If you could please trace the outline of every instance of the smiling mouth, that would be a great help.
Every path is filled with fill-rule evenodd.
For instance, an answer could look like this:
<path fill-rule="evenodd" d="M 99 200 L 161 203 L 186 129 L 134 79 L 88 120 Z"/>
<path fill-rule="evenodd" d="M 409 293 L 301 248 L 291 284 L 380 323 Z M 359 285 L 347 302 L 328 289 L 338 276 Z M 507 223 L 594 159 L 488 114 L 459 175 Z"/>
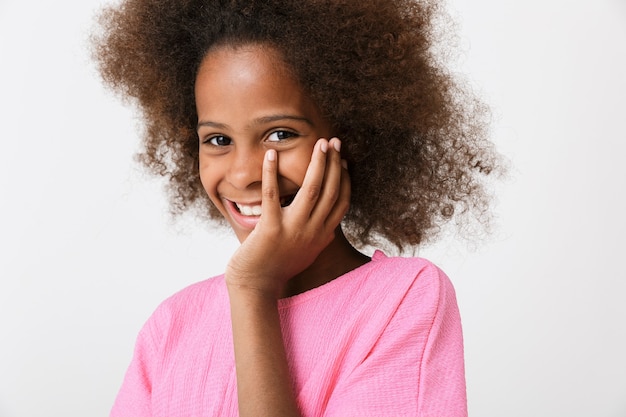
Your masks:
<path fill-rule="evenodd" d="M 239 213 L 245 216 L 260 216 L 262 213 L 262 209 L 260 204 L 254 205 L 247 205 L 234 202 L 235 207 Z M 281 197 L 280 202 L 280 207 L 285 207 L 291 204 L 295 198 L 295 194 L 287 196 Z"/>

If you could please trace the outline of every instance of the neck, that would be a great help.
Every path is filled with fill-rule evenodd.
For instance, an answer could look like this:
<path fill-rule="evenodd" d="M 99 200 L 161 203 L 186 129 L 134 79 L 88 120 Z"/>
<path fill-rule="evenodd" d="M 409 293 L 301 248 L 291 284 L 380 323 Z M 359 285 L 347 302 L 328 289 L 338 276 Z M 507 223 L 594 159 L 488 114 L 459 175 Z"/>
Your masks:
<path fill-rule="evenodd" d="M 343 234 L 339 226 L 335 232 L 335 237 L 331 243 L 323 250 L 313 263 L 305 270 L 288 281 L 282 295 L 283 298 L 293 296 L 323 285 L 344 274 L 352 270 L 357 268 L 370 261 L 370 258 L 361 253 L 350 244 Z"/>

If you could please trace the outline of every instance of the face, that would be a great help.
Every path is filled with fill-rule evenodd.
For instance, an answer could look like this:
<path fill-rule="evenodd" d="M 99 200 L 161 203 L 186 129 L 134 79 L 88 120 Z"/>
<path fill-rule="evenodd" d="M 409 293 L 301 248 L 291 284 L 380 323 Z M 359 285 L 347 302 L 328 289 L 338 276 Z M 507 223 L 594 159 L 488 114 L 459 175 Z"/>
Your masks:
<path fill-rule="evenodd" d="M 289 75 L 284 62 L 275 50 L 265 46 L 248 45 L 234 48 L 227 46 L 210 51 L 201 62 L 195 85 L 196 104 L 198 116 L 199 158 L 200 177 L 204 188 L 213 203 L 233 228 L 239 240 L 243 242 L 258 222 L 261 211 L 261 182 L 263 158 L 267 149 L 276 149 L 278 156 L 278 182 L 281 198 L 281 205 L 287 206 L 302 184 L 311 156 L 314 145 L 319 138 L 331 138 L 331 131 L 329 126 L 295 80 Z"/>

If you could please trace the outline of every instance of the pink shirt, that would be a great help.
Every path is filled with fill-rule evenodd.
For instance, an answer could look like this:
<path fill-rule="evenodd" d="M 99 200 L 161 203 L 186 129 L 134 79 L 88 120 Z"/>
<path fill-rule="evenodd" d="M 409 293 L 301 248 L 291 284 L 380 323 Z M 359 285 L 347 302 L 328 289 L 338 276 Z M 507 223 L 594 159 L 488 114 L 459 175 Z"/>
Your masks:
<path fill-rule="evenodd" d="M 390 258 L 377 250 L 370 262 L 322 286 L 290 298 L 278 300 L 285 345 L 297 400 L 303 416 L 384 416 L 459 417 L 467 415 L 461 324 L 453 287 L 444 273 L 431 263 L 421 258 Z M 112 417 L 238 416 L 235 368 L 232 341 L 229 302 L 223 275 L 189 286 L 160 305 L 139 333 L 134 355 L 111 413 Z"/>

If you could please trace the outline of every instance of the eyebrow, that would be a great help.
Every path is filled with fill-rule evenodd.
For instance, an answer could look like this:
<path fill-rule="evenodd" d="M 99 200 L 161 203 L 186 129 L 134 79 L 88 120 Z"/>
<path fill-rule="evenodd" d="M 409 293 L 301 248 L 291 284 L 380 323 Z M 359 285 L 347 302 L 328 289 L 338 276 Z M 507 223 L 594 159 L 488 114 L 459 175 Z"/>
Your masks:
<path fill-rule="evenodd" d="M 281 114 L 275 115 L 266 116 L 256 119 L 252 123 L 252 125 L 260 125 L 286 120 L 291 120 L 296 121 L 303 122 L 313 127 L 315 126 L 312 121 L 305 117 L 289 115 Z M 220 129 L 224 129 L 228 127 L 226 124 L 224 124 L 207 120 L 200 120 L 197 125 L 197 130 L 204 126 L 216 128 Z"/>

